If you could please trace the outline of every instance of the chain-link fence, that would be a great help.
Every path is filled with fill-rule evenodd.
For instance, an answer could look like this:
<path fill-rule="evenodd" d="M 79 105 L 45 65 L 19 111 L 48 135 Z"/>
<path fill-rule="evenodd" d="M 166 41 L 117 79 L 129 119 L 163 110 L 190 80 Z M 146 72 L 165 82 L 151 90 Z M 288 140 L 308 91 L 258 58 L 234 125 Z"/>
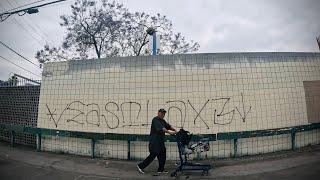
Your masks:
<path fill-rule="evenodd" d="M 225 54 L 201 54 L 158 56 L 116 58 L 49 63 L 44 66 L 41 88 L 37 110 L 33 109 L 38 116 L 36 124 L 38 128 L 24 128 L 19 131 L 38 134 L 38 146 L 42 150 L 84 155 L 124 159 L 144 159 L 148 153 L 148 136 L 152 119 L 160 108 L 165 108 L 167 112 L 165 119 L 177 129 L 183 128 L 193 133 L 195 138 L 206 137 L 210 139 L 210 151 L 191 155 L 191 158 L 219 158 L 266 153 L 297 148 L 312 144 L 320 144 L 319 112 L 317 108 L 319 103 L 320 75 L 320 53 L 229 53 Z M 178 159 L 178 152 L 174 137 L 168 136 L 166 141 L 168 159 Z M 3 104 L 10 104 L 11 98 L 7 98 Z M 9 112 L 5 107 L 1 107 L 2 111 Z"/>
<path fill-rule="evenodd" d="M 36 127 L 37 125 L 38 108 L 40 91 L 40 81 L 37 81 L 26 78 L 17 74 L 13 74 L 7 81 L 2 81 L 0 84 L 0 122 L 1 124 Z M 35 135 L 31 134 L 27 134 L 20 132 L 13 131 L 9 131 L 3 128 L 4 129 L 0 129 L 0 139 L 5 141 L 10 142 L 12 138 L 14 132 L 15 142 L 19 144 L 34 146 L 36 145 L 36 140 Z"/>

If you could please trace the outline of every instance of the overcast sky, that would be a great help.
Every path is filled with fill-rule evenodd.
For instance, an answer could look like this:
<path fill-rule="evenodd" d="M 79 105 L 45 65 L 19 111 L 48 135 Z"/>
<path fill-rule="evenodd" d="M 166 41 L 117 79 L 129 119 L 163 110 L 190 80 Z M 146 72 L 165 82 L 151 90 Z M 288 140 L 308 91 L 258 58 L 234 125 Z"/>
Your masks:
<path fill-rule="evenodd" d="M 167 16 L 173 23 L 175 32 L 180 32 L 189 39 L 199 42 L 200 46 L 199 53 L 236 52 L 320 52 L 316 43 L 316 36 L 320 36 L 320 0 L 211 0 L 117 0 L 124 4 L 130 11 L 142 11 L 152 14 L 159 13 Z M 30 60 L 37 64 L 37 60 L 34 58 L 36 51 L 42 48 L 47 42 L 49 45 L 59 46 L 64 38 L 65 32 L 60 26 L 60 15 L 66 14 L 70 14 L 70 5 L 75 1 L 69 0 L 69 1 L 43 7 L 39 9 L 39 13 L 30 15 L 19 16 L 13 15 L 3 22 L 0 22 L 0 40 Z M 20 74 L 29 78 L 39 79 L 40 78 L 7 62 L 0 58 L 0 80 L 7 80 L 11 73 L 15 73 Z M 29 70 L 36 74 L 41 74 L 41 70 L 32 64 L 22 59 L 0 44 L 0 55 Z M 39 0 L 0 0 L 0 12 L 33 2 Z M 55 0 L 46 0 L 38 4 L 54 1 Z"/>

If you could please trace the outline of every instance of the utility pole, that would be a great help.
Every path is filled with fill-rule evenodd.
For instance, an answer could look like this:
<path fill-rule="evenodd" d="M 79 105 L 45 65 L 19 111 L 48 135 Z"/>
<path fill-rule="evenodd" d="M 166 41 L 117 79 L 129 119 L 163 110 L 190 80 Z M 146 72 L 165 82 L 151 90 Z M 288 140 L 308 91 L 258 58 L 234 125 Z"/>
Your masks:
<path fill-rule="evenodd" d="M 320 36 L 316 37 L 317 43 L 320 51 Z"/>
<path fill-rule="evenodd" d="M 153 27 L 149 27 L 146 31 L 148 35 L 152 36 L 153 40 L 152 38 L 153 42 L 152 47 L 152 55 L 156 55 L 157 53 L 157 46 L 156 48 L 157 44 L 156 31 Z"/>

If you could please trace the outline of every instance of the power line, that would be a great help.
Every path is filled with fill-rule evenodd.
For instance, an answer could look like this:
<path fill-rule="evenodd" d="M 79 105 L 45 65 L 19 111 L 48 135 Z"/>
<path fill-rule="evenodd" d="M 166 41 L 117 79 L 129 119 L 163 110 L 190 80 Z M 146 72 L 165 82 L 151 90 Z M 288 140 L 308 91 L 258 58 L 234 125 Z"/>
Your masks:
<path fill-rule="evenodd" d="M 43 32 L 39 26 L 31 21 L 32 22 L 31 25 L 29 19 L 26 19 L 20 23 L 20 21 L 16 20 L 15 16 L 14 19 L 13 19 L 17 25 L 18 25 L 28 33 L 30 34 L 29 38 L 30 37 L 37 41 L 37 43 L 41 46 L 43 46 L 43 43 L 38 40 L 43 40 L 46 44 L 50 44 L 51 46 L 55 46 L 55 42 L 49 39 L 48 36 L 44 31 Z M 10 12 L 8 11 L 10 11 L 23 7 L 33 4 L 41 2 L 47 0 L 41 0 L 31 3 L 20 6 L 19 5 L 19 4 L 15 2 L 15 4 L 19 7 L 13 8 L 14 7 L 10 2 L 10 0 L 7 0 L 8 5 L 14 9 L 8 10 L 4 10 L 6 9 L 2 8 L 4 11 L 5 13 L 0 14 L 1 18 L 0 17 L 1 20 L 0 21 L 4 20 L 8 17 L 15 12 Z M 31 7 L 29 9 L 33 9 L 36 7 L 42 7 L 46 8 L 47 5 L 50 6 L 58 5 L 54 3 L 66 1 L 68 0 L 59 0 L 57 1 L 51 2 Z M 25 13 L 23 14 L 18 14 L 22 16 L 23 15 L 28 11 L 28 9 L 27 7 L 26 11 L 18 10 L 19 12 L 21 11 Z M 9 12 L 9 13 L 7 13 L 5 12 Z M 28 25 L 29 27 L 29 28 L 27 27 Z"/>
<path fill-rule="evenodd" d="M 16 25 L 17 25 L 27 33 L 31 36 L 25 36 L 28 37 L 34 40 L 41 46 L 43 46 L 43 44 L 42 41 L 41 43 L 39 39 L 35 37 L 33 33 L 30 32 L 32 31 L 29 31 L 27 27 L 23 26 L 25 25 L 21 23 L 17 20 L 16 21 L 16 17 L 13 17 L 13 21 L 15 22 L 11 22 Z M 2 8 L 2 9 L 6 10 L 3 8 Z"/>
<path fill-rule="evenodd" d="M 40 1 L 32 2 L 32 3 L 28 3 L 29 4 L 22 5 L 18 7 L 9 10 L 7 10 L 4 12 L 3 13 L 6 13 L 10 11 L 12 11 L 32 4 L 38 3 L 43 1 L 46 1 L 46 0 L 39 0 Z M 2 14 L 2 13 L 1 14 Z"/>
<path fill-rule="evenodd" d="M 36 64 L 29 60 L 25 57 L 20 54 L 4 43 L 0 40 L 0 43 L 7 48 L 22 58 L 27 61 L 31 63 L 37 67 L 41 69 L 40 66 L 39 66 Z"/>
<path fill-rule="evenodd" d="M 35 22 L 31 20 L 29 16 L 27 16 L 25 17 L 26 21 L 25 21 L 27 25 L 28 25 L 34 30 L 35 34 L 36 34 L 42 39 L 47 43 L 45 44 L 51 44 L 51 46 L 54 46 L 55 43 L 51 40 L 50 40 L 49 36 L 44 32 L 46 31 L 41 30 L 41 29 Z"/>
<path fill-rule="evenodd" d="M 35 26 L 33 26 L 37 24 L 33 24 L 31 25 L 27 18 L 23 22 L 23 20 L 19 18 L 19 20 L 18 20 L 14 17 L 13 17 L 14 19 L 13 20 L 22 28 L 30 34 L 32 38 L 38 42 L 40 46 L 43 46 L 44 43 L 43 43 L 38 40 L 42 40 L 46 43 L 48 43 L 49 42 L 48 38 L 45 37 L 41 34 L 43 32 L 39 31 L 41 30 L 37 31 Z M 14 7 L 9 0 L 7 0 L 9 7 Z M 20 26 L 23 26 L 26 25 L 26 28 Z M 52 44 L 50 41 L 51 46 L 53 46 L 53 43 Z M 14 3 L 18 5 L 16 2 Z M 26 17 L 29 18 L 27 15 Z M 21 17 L 24 18 L 26 18 L 25 17 Z M 22 21 L 18 21 L 20 20 L 22 20 Z M 41 33 L 37 33 L 40 32 L 42 32 Z M 40 38 L 37 38 L 38 37 Z"/>
<path fill-rule="evenodd" d="M 30 7 L 14 11 L 2 13 L 0 15 L 0 20 L 1 22 L 5 20 L 10 16 L 14 14 L 17 14 L 21 16 L 27 13 L 30 14 L 37 13 L 39 12 L 38 8 L 52 4 L 64 1 L 67 1 L 65 0 L 58 0 L 51 2 Z M 19 13 L 23 13 L 24 14 L 19 14 Z"/>
<path fill-rule="evenodd" d="M 42 9 L 45 9 L 53 7 L 58 6 L 65 4 L 69 2 L 75 1 L 77 0 L 66 0 L 62 2 L 61 2 L 58 4 L 52 4 L 42 7 Z"/>
<path fill-rule="evenodd" d="M 29 38 L 30 37 L 36 41 L 40 46 L 43 46 L 43 43 L 33 34 L 31 30 L 28 29 L 25 25 L 21 23 L 14 17 L 13 16 L 14 19 L 13 20 L 15 21 L 18 26 L 19 26 L 29 34 L 30 34 Z"/>
<path fill-rule="evenodd" d="M 5 58 L 0 55 L 0 59 L 1 58 L 6 61 L 7 61 L 12 64 L 30 73 L 36 76 L 41 78 L 42 77 L 38 75 L 33 73 L 33 72 L 30 71 L 20 66 Z"/>

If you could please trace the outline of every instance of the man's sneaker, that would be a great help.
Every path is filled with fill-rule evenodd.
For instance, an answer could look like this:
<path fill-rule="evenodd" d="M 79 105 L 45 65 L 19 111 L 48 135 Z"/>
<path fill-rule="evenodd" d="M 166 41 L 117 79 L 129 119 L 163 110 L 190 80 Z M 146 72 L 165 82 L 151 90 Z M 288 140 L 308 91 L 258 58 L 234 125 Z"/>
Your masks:
<path fill-rule="evenodd" d="M 146 173 L 138 166 L 140 165 L 137 165 L 138 171 L 142 174 Z"/>

